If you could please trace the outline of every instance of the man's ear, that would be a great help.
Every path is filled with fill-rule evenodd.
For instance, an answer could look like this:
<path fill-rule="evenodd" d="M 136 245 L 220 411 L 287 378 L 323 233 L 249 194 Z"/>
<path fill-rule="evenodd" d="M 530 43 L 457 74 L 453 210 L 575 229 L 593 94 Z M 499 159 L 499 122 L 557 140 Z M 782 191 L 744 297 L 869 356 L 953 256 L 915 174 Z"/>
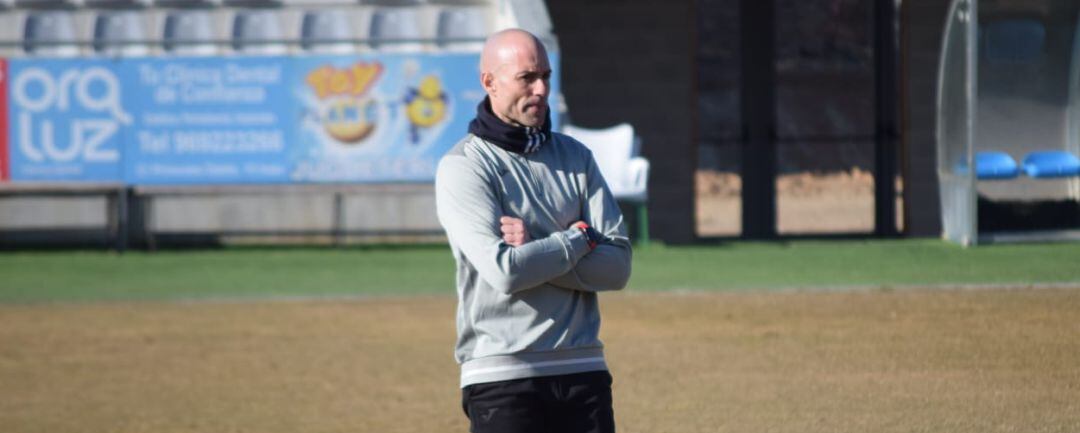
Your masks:
<path fill-rule="evenodd" d="M 487 72 L 481 72 L 480 78 L 481 84 L 486 93 L 491 94 L 494 92 L 494 74 Z"/>

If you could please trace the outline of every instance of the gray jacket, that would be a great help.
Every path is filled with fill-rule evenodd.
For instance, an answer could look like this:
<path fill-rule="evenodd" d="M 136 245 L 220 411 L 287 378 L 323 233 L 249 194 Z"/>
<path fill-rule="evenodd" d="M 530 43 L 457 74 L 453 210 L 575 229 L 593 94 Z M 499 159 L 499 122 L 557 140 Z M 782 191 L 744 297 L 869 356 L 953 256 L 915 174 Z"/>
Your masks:
<path fill-rule="evenodd" d="M 620 211 L 588 149 L 570 137 L 553 132 L 552 138 L 533 154 L 519 154 L 506 151 L 471 134 L 454 146 L 440 161 L 436 176 L 437 215 L 447 234 L 457 265 L 457 292 L 458 296 L 456 360 L 461 364 L 461 385 L 607 369 L 599 336 L 600 321 L 596 292 L 623 288 L 630 276 L 631 248 Z M 532 241 L 516 248 L 502 241 L 500 216 L 522 218 Z M 567 227 L 581 219 L 607 238 L 592 251 L 580 229 Z"/>

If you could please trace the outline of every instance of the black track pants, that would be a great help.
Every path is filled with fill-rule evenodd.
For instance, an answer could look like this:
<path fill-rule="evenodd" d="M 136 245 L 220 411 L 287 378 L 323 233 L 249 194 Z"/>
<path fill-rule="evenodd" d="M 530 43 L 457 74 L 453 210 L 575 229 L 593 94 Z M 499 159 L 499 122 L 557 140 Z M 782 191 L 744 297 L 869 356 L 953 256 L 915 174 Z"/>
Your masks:
<path fill-rule="evenodd" d="M 471 433 L 615 433 L 612 404 L 611 389 L 612 377 L 606 370 L 575 374 L 533 378 L 469 385 L 462 390 L 462 403 L 464 411 L 471 421 Z"/>

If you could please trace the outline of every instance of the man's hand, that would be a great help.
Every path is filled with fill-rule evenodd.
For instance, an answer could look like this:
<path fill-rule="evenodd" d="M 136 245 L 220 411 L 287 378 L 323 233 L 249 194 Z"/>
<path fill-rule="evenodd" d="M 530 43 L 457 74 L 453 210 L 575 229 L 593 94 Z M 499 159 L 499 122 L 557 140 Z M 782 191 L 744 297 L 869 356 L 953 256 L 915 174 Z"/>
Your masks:
<path fill-rule="evenodd" d="M 512 246 L 518 247 L 530 241 L 529 235 L 525 227 L 523 220 L 507 216 L 500 217 L 501 231 L 503 235 L 503 240 Z"/>
<path fill-rule="evenodd" d="M 571 224 L 569 228 L 578 228 L 586 238 L 590 251 L 597 247 L 602 238 L 598 233 L 585 222 L 580 220 L 572 224 Z"/>

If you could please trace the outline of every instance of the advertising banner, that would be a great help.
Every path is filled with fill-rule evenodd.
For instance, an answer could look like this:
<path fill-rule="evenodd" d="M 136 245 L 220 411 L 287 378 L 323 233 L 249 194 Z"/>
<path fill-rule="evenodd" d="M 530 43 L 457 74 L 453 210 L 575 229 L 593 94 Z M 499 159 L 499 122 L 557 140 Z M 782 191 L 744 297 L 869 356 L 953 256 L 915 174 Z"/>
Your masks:
<path fill-rule="evenodd" d="M 275 183 L 288 182 L 291 168 L 289 145 L 294 136 L 293 127 L 296 123 L 293 97 L 288 87 L 290 80 L 290 59 L 286 57 L 240 57 L 160 58 L 134 59 L 123 62 L 118 72 L 123 78 L 127 104 L 134 112 L 132 123 L 123 133 L 125 144 L 125 180 L 132 184 L 198 184 Z"/>
<path fill-rule="evenodd" d="M 130 127 L 132 119 L 131 109 L 123 106 L 123 86 L 115 70 L 115 62 L 102 59 L 63 60 L 59 59 L 9 59 L 6 77 L 8 118 L 7 141 L 9 149 L 10 179 L 17 181 L 77 181 L 116 182 L 121 180 L 121 129 Z"/>
<path fill-rule="evenodd" d="M 484 94 L 479 84 L 478 56 L 474 54 L 426 55 L 422 56 L 386 54 L 366 57 L 348 57 L 336 56 L 297 58 L 292 91 L 298 97 L 299 119 L 293 157 L 296 164 L 292 179 L 303 182 L 352 182 L 429 181 L 433 179 L 438 159 L 465 135 L 467 126 Z"/>
<path fill-rule="evenodd" d="M 7 92 L 8 68 L 6 59 L 0 59 L 0 182 L 9 181 L 10 157 L 8 142 L 8 114 Z"/>
<path fill-rule="evenodd" d="M 479 83 L 479 53 L 413 54 L 380 53 L 355 55 L 101 58 L 42 59 L 21 58 L 0 62 L 0 102 L 7 104 L 0 112 L 0 126 L 7 122 L 6 134 L 0 133 L 0 178 L 21 181 L 124 182 L 130 184 L 213 184 L 363 182 L 432 182 L 439 159 L 464 136 L 484 93 Z M 558 73 L 552 77 L 552 95 L 558 95 Z M 552 57 L 554 71 L 558 71 L 557 57 Z"/>

